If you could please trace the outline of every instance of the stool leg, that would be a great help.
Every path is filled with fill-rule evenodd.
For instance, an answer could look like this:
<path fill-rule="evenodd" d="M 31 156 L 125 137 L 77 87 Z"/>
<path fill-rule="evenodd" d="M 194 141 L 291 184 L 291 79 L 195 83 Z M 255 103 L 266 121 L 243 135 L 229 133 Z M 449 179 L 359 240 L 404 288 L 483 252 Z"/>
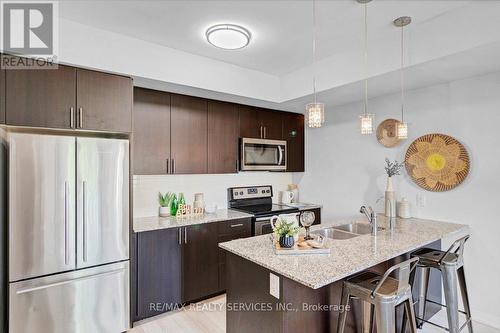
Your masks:
<path fill-rule="evenodd" d="M 394 303 L 379 302 L 375 304 L 375 312 L 377 333 L 395 333 L 395 307 Z"/>
<path fill-rule="evenodd" d="M 450 333 L 459 333 L 458 303 L 457 269 L 455 265 L 442 265 L 441 268 L 443 278 L 444 292 L 446 304 L 447 315 Z"/>
<path fill-rule="evenodd" d="M 406 333 L 407 331 L 407 316 L 406 311 L 405 309 L 402 321 L 401 331 L 402 333 Z M 409 279 L 409 283 L 413 291 L 414 286 L 414 283 L 417 267 L 415 267 L 415 269 L 411 271 Z M 413 309 L 413 296 L 414 295 L 410 294 L 411 298 L 410 301 Z"/>
<path fill-rule="evenodd" d="M 343 286 L 342 290 L 341 303 L 342 309 L 339 316 L 338 321 L 337 329 L 337 333 L 343 333 L 344 331 L 347 314 L 346 308 L 349 303 L 350 296 L 345 289 Z"/>
<path fill-rule="evenodd" d="M 421 278 L 419 288 L 418 304 L 417 311 L 417 317 L 425 319 L 426 303 L 430 273 L 430 267 L 419 267 L 421 271 Z M 417 326 L 420 330 L 424 323 L 423 321 L 417 320 Z"/>
<path fill-rule="evenodd" d="M 416 333 L 417 332 L 416 321 L 412 299 L 411 298 L 406 301 L 405 302 L 405 312 L 404 310 L 405 315 L 404 318 L 407 318 L 410 324 L 410 330 L 412 333 Z M 404 327 L 403 325 L 403 329 L 404 329 L 406 333 L 406 322 Z"/>
<path fill-rule="evenodd" d="M 468 329 L 469 333 L 473 333 L 472 321 L 470 320 L 471 318 L 470 304 L 469 302 L 468 293 L 465 276 L 464 269 L 463 265 L 457 271 L 463 303 L 466 314 L 467 320 L 469 320 L 468 325 Z"/>

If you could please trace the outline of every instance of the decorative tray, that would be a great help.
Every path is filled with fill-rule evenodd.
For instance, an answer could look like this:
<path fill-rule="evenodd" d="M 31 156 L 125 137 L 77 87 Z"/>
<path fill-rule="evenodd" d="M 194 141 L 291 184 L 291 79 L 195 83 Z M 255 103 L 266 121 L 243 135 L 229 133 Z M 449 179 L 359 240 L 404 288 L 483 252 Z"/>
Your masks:
<path fill-rule="evenodd" d="M 290 248 L 285 248 L 280 245 L 278 241 L 273 238 L 272 239 L 273 244 L 275 248 L 275 253 L 278 255 L 292 255 L 309 254 L 307 255 L 314 254 L 330 254 L 330 248 L 326 247 L 324 238 L 320 240 L 316 239 L 314 241 L 316 246 L 314 247 L 310 245 L 309 241 L 305 241 L 303 236 L 299 236 L 298 242 L 295 242 L 294 246 Z"/>

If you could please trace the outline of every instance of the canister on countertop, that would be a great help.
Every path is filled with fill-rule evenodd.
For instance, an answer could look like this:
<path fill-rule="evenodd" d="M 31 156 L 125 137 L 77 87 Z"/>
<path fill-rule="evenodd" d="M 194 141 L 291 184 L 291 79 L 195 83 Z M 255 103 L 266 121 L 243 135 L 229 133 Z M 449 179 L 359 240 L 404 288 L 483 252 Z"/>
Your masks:
<path fill-rule="evenodd" d="M 410 204 L 408 200 L 404 197 L 398 203 L 398 216 L 401 218 L 409 218 L 411 217 L 410 210 Z"/>

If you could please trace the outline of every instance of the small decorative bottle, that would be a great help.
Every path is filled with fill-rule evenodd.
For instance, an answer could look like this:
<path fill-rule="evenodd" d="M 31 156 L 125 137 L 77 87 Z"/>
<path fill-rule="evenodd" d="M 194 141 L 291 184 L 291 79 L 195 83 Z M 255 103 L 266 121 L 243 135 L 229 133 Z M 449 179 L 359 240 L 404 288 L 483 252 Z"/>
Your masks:
<path fill-rule="evenodd" d="M 170 215 L 172 216 L 176 216 L 178 208 L 178 204 L 177 197 L 174 193 L 170 204 Z"/>
<path fill-rule="evenodd" d="M 178 203 L 179 205 L 181 204 L 185 205 L 186 203 L 185 198 L 183 193 L 181 193 L 183 192 L 179 193 L 179 199 Z"/>

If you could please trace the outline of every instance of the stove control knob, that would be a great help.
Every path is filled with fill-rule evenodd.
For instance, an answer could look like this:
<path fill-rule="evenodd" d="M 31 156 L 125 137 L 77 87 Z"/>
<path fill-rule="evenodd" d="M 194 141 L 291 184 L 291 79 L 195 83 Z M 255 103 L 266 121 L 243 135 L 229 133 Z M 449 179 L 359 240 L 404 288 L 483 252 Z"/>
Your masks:
<path fill-rule="evenodd" d="M 262 190 L 263 195 L 265 192 L 265 190 Z"/>
<path fill-rule="evenodd" d="M 237 196 L 238 194 L 238 192 L 234 192 L 234 196 Z"/>
<path fill-rule="evenodd" d="M 266 193 L 270 193 L 270 190 L 266 190 Z"/>
<path fill-rule="evenodd" d="M 240 191 L 239 194 L 242 195 L 243 195 L 243 191 Z"/>

